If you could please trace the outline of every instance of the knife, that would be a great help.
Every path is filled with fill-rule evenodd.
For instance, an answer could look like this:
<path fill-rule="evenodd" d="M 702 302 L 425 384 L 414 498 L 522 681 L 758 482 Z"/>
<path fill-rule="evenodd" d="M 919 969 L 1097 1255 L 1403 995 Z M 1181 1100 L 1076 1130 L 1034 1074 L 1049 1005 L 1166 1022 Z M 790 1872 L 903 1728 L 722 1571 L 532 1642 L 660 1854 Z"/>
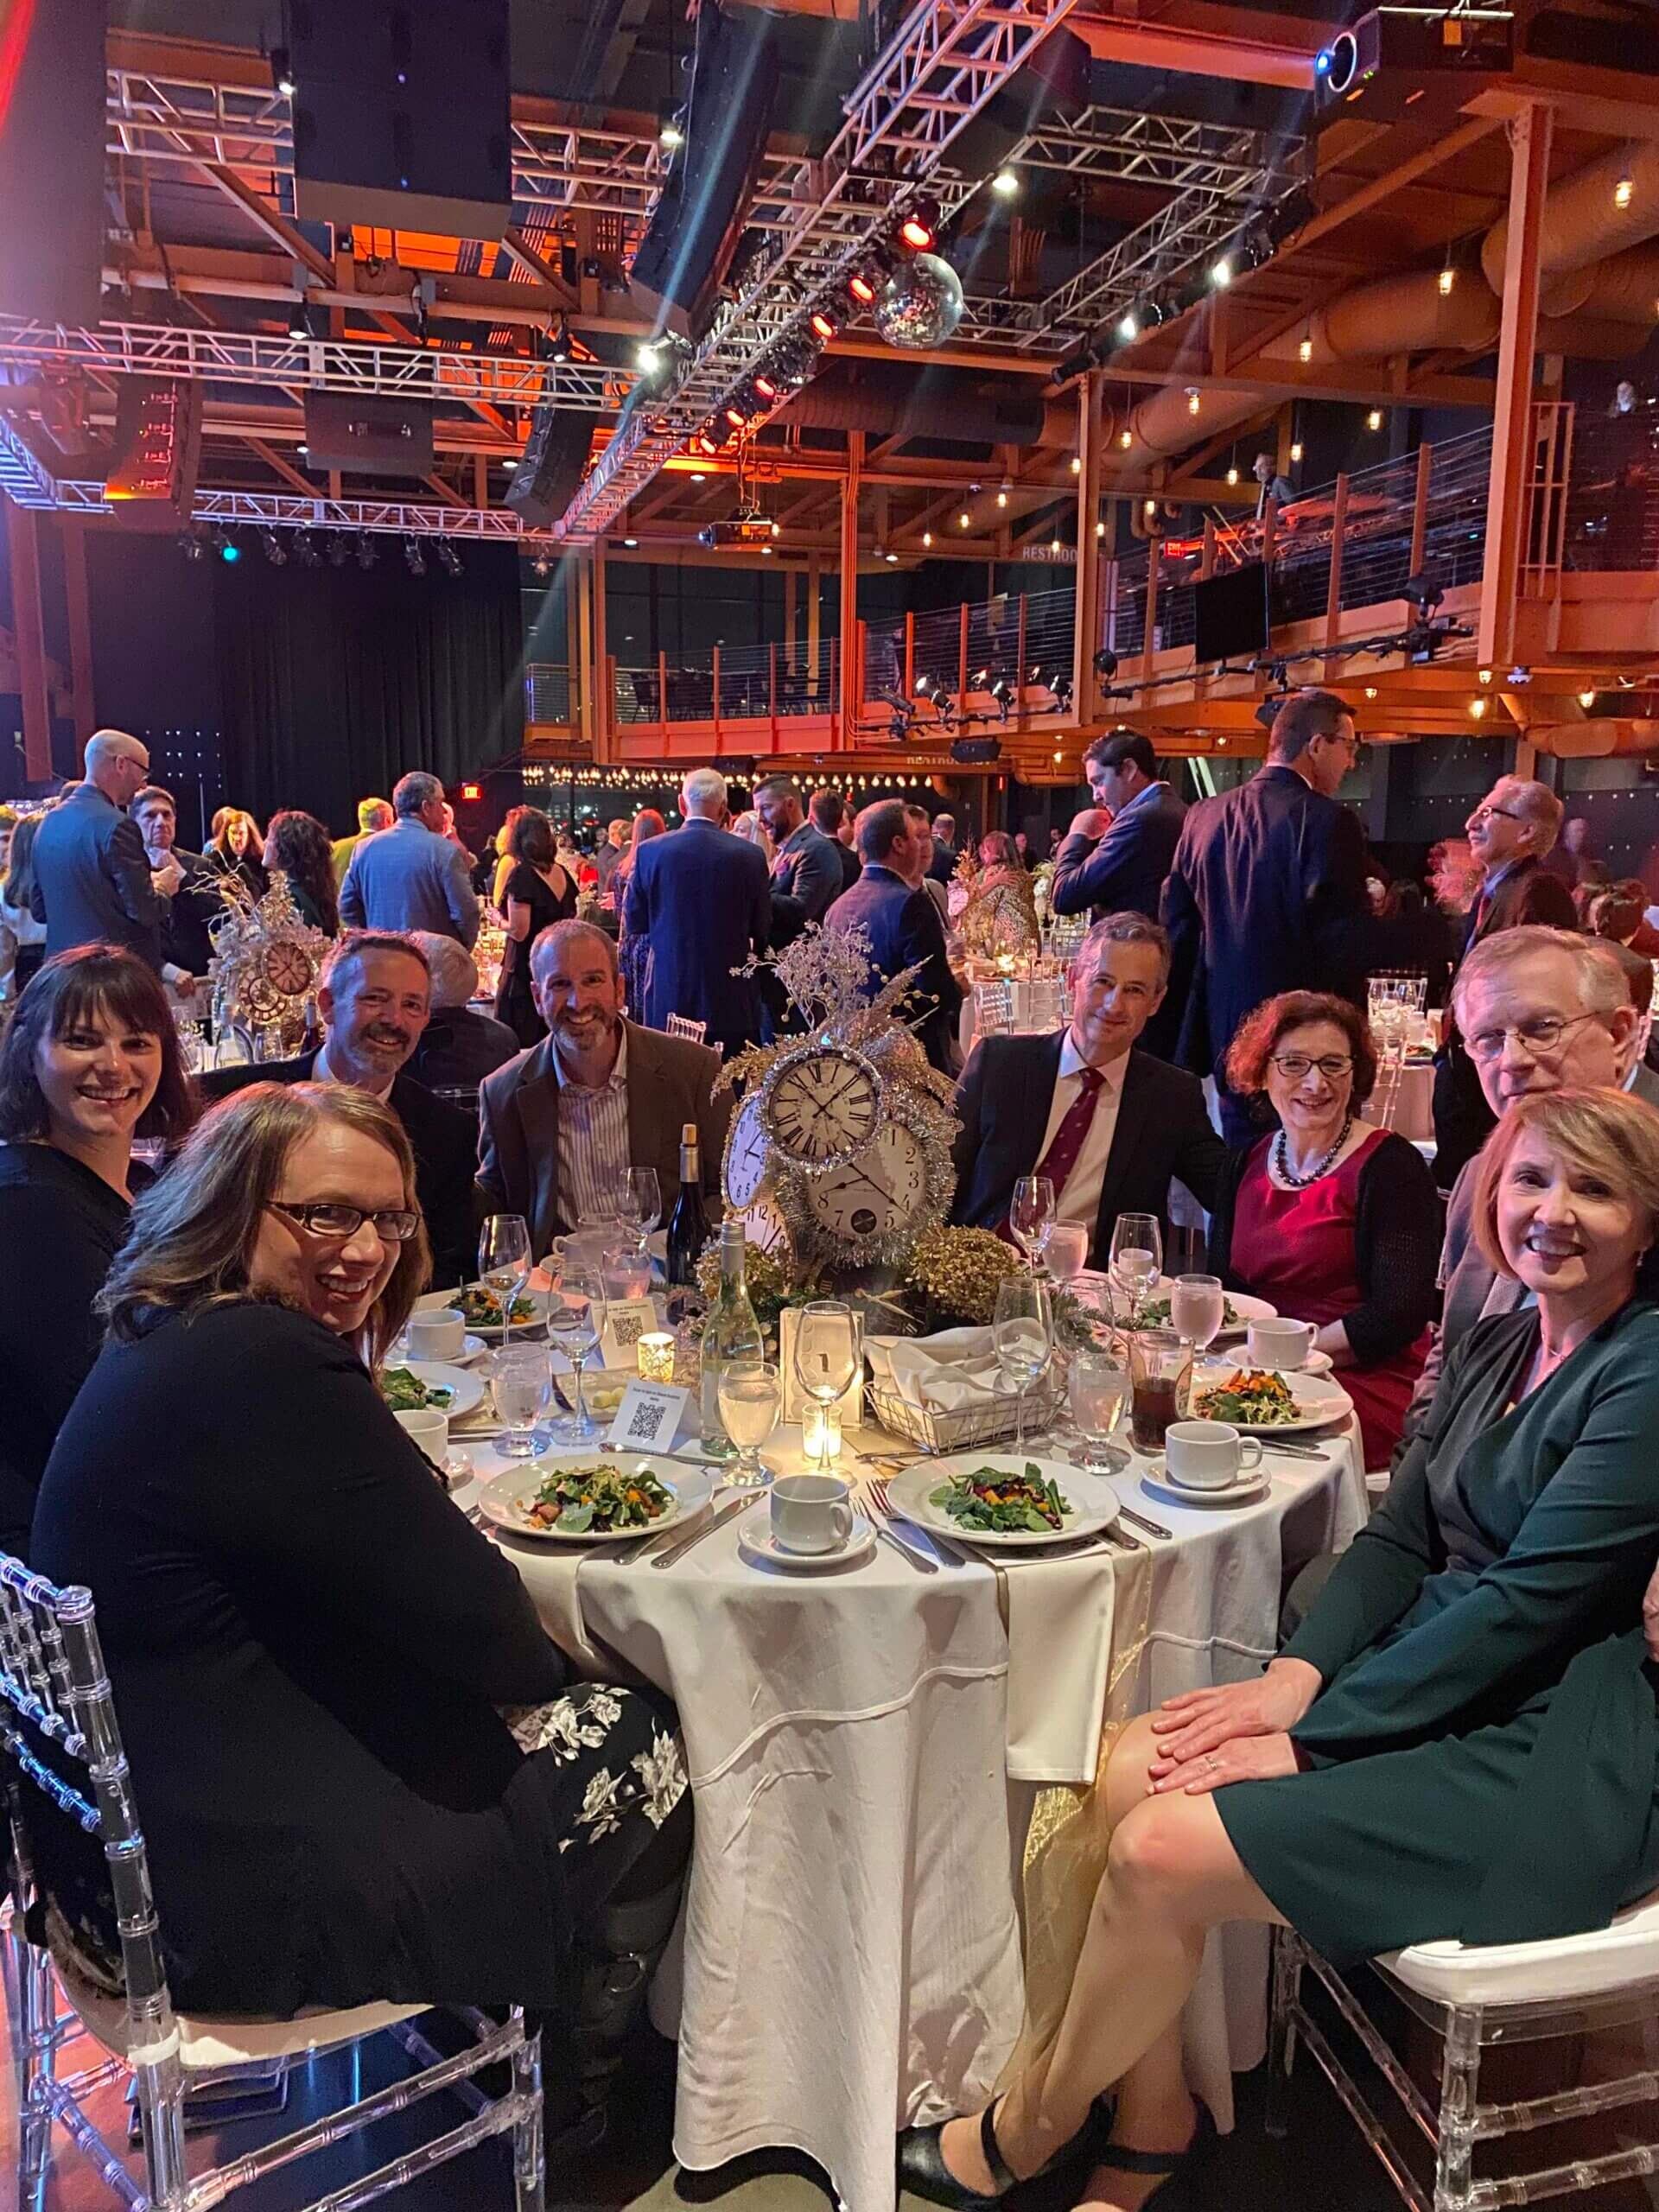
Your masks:
<path fill-rule="evenodd" d="M 664 1568 L 672 1564 L 705 1537 L 739 1515 L 756 1501 L 751 1497 L 746 1496 L 735 1499 L 715 1512 L 712 1516 L 701 1522 L 688 1534 L 677 1539 L 665 1549 L 654 1554 L 650 1562 L 653 1568 Z"/>

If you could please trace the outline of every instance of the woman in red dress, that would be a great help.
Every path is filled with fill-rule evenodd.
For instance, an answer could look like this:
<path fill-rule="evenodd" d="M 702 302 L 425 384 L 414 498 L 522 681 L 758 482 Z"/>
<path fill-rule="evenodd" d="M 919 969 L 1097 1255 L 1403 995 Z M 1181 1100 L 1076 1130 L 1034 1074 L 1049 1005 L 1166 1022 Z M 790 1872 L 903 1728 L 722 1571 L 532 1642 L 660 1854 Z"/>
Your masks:
<path fill-rule="evenodd" d="M 1361 1117 L 1378 1068 L 1368 1027 L 1356 1007 L 1333 995 L 1299 992 L 1282 994 L 1258 1007 L 1242 1027 L 1227 1053 L 1226 1077 L 1231 1090 L 1268 1100 L 1279 1128 L 1231 1158 L 1211 1220 L 1210 1263 L 1228 1287 L 1268 1300 L 1281 1313 L 1317 1325 L 1316 1348 L 1329 1354 L 1361 1421 L 1368 1470 L 1387 1467 L 1427 1352 L 1441 1230 L 1431 1172 L 1412 1144 Z"/>

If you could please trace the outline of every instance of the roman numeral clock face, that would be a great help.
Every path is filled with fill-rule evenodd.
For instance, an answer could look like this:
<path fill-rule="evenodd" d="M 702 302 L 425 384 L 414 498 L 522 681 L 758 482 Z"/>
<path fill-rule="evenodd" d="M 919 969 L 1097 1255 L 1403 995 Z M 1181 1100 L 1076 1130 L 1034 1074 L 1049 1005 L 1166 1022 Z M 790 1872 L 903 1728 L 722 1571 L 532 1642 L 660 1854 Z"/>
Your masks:
<path fill-rule="evenodd" d="M 874 1135 L 880 1118 L 880 1091 L 874 1072 L 860 1057 L 836 1048 L 827 1048 L 785 1063 L 771 1080 L 765 1096 L 765 1119 L 773 1141 L 791 1160 L 814 1167 L 851 1156 Z"/>

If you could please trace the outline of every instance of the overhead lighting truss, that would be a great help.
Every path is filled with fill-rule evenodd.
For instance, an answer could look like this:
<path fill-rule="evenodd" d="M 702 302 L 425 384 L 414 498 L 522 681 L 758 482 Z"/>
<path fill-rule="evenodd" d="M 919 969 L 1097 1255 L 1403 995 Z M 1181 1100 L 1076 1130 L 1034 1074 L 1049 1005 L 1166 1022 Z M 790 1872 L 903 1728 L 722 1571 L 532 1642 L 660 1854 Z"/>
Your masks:
<path fill-rule="evenodd" d="M 926 179 L 944 219 L 963 202 L 976 185 L 941 171 L 942 156 L 959 133 L 1070 12 L 1076 0 L 919 0 L 843 105 L 846 121 L 821 160 L 798 162 L 779 180 L 785 209 L 761 265 L 739 296 L 725 304 L 671 394 L 634 411 L 609 444 L 557 526 L 564 537 L 588 538 L 604 531 L 674 454 L 758 367 L 769 347 L 804 321 L 805 303 L 826 286 L 840 284 Z"/>
<path fill-rule="evenodd" d="M 393 396 L 463 405 L 477 402 L 523 410 L 545 406 L 592 411 L 618 407 L 635 379 L 633 372 L 600 365 L 447 349 L 442 347 L 244 334 L 194 327 L 105 322 L 94 330 L 67 329 L 0 315 L 0 364 L 79 367 L 106 375 L 146 375 L 260 386 L 284 385 L 365 396 Z"/>
<path fill-rule="evenodd" d="M 1241 180 L 1284 159 L 1287 141 L 1221 124 L 1091 105 L 1072 120 L 1041 125 L 1009 156 L 1010 168 L 1045 169 L 1095 181 L 1141 182 L 1179 190 L 1203 175 L 1219 190 L 1230 176 Z"/>

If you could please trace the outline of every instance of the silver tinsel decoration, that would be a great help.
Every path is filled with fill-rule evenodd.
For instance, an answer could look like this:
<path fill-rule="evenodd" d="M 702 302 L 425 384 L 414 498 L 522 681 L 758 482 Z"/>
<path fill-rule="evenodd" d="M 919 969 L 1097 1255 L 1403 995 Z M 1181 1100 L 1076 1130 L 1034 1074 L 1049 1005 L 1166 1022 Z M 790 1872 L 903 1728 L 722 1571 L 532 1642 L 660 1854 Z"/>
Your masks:
<path fill-rule="evenodd" d="M 935 254 L 919 253 L 903 263 L 892 276 L 873 307 L 873 320 L 882 338 L 895 347 L 915 349 L 931 348 L 947 341 L 958 327 L 965 302 L 960 277 L 948 262 Z"/>

